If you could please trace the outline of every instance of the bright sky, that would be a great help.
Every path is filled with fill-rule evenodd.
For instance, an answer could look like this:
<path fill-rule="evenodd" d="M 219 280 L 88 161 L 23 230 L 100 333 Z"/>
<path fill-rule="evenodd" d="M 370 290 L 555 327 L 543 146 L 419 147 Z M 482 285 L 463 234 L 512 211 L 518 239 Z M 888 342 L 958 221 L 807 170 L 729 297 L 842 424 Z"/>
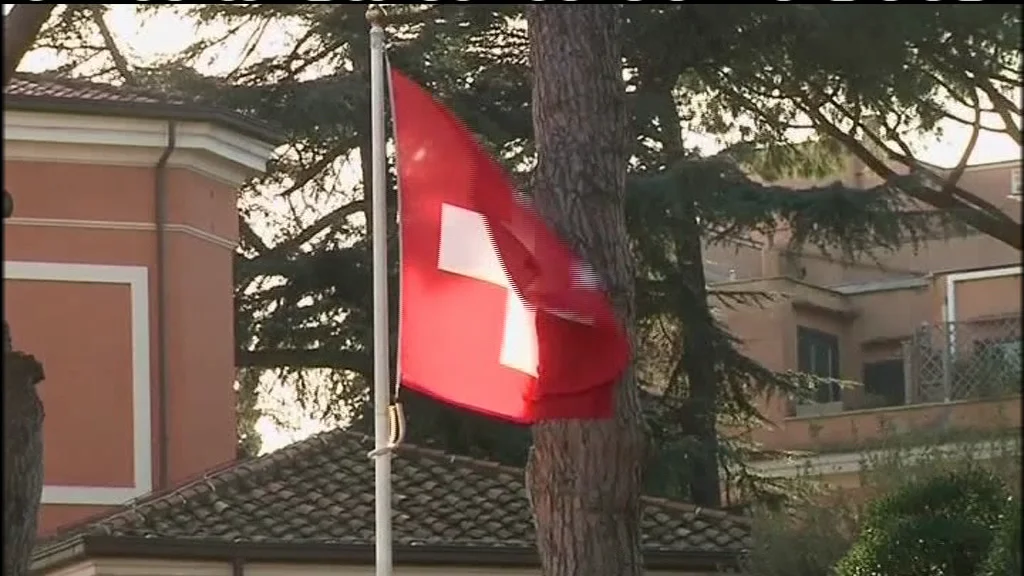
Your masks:
<path fill-rule="evenodd" d="M 143 20 L 136 15 L 135 7 L 129 4 L 111 6 L 106 20 L 129 59 L 138 62 L 150 61 L 176 53 L 195 40 L 196 33 L 193 23 L 171 12 L 164 11 Z M 321 426 L 317 421 L 303 416 L 288 397 L 276 394 L 267 396 L 265 407 L 293 422 L 293 426 L 279 428 L 268 417 L 260 421 L 259 430 L 263 436 L 264 450 L 272 450 L 304 437 L 319 430 Z M 950 122 L 942 126 L 944 136 L 931 142 L 919 142 L 920 158 L 935 165 L 952 167 L 959 159 L 969 134 L 969 128 Z M 971 158 L 971 163 L 986 163 L 1020 158 L 1021 150 L 1007 135 L 988 132 L 982 134 Z M 214 57 L 199 66 L 204 73 L 225 73 L 237 66 L 244 50 L 245 36 L 241 35 L 233 41 L 219 47 Z M 268 30 L 259 46 L 259 53 L 278 52 L 291 44 L 291 30 L 280 28 Z M 29 54 L 20 68 L 29 71 L 39 71 L 52 68 L 57 62 L 52 54 L 36 51 Z M 687 141 L 710 152 L 717 148 L 714 139 L 693 135 Z M 1001 125 L 998 119 L 986 120 L 992 125 Z M 5 14 L 11 5 L 4 4 Z"/>
<path fill-rule="evenodd" d="M 133 5 L 110 5 L 107 21 L 121 45 L 133 60 L 146 61 L 173 54 L 188 45 L 195 38 L 195 29 L 192 22 L 170 12 L 161 12 L 142 21 L 138 16 Z M 921 142 L 921 159 L 935 165 L 951 167 L 958 161 L 970 132 L 969 128 L 955 122 L 947 122 L 942 125 L 943 136 L 930 142 Z M 1018 159 L 1022 152 L 1008 135 L 983 131 L 971 159 L 972 164 Z M 239 62 L 245 38 L 241 35 L 232 42 L 219 48 L 214 59 L 202 66 L 204 72 L 225 72 L 234 68 Z M 290 44 L 290 31 L 280 28 L 264 34 L 259 51 L 275 52 Z M 37 52 L 29 55 L 21 69 L 38 70 L 52 66 L 54 61 L 49 55 Z M 714 141 L 705 137 L 706 145 L 700 148 L 716 148 Z M 1002 124 L 996 117 L 985 120 L 994 127 Z M 699 143 L 702 138 L 692 136 L 689 140 Z"/>

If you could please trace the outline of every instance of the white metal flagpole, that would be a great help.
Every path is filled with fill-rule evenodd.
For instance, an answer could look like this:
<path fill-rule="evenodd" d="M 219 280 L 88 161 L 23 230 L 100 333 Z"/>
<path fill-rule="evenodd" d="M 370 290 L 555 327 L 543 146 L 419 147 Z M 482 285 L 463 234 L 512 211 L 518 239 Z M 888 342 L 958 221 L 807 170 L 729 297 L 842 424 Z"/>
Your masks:
<path fill-rule="evenodd" d="M 372 219 L 372 257 L 373 279 L 374 421 L 375 449 L 371 454 L 375 460 L 375 554 L 376 576 L 392 576 L 391 434 L 389 416 L 390 397 L 387 262 L 386 164 L 384 66 L 385 33 L 382 26 L 383 12 L 378 7 L 370 7 L 365 14 L 370 24 L 370 48 L 372 167 L 371 209 Z"/>

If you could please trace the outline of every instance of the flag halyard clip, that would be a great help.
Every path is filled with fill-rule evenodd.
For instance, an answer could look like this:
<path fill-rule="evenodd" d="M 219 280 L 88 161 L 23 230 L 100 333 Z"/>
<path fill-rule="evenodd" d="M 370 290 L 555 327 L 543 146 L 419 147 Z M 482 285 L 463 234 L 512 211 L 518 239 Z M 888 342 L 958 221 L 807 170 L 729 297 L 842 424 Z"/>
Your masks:
<path fill-rule="evenodd" d="M 405 435 L 405 419 L 403 406 L 398 401 L 388 406 L 389 441 L 387 445 L 369 452 L 367 456 L 371 459 L 392 454 L 395 448 L 403 443 Z"/>

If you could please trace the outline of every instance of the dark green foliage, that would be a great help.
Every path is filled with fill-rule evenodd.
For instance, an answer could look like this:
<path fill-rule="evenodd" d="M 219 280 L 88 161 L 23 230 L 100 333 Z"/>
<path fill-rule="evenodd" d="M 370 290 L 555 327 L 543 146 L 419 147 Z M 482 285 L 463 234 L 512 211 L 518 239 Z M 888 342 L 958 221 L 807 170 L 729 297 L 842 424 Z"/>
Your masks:
<path fill-rule="evenodd" d="M 1022 560 L 1022 509 L 1020 500 L 1016 498 L 1008 498 L 1005 503 L 1002 520 L 978 576 L 1020 576 L 1024 567 Z"/>
<path fill-rule="evenodd" d="M 885 500 L 864 501 L 861 495 L 870 494 L 877 498 L 895 498 L 908 491 L 918 492 L 936 478 L 969 476 L 981 478 L 982 492 L 1000 489 L 983 470 L 991 471 L 1011 494 L 1020 483 L 1020 443 L 971 434 L 961 431 L 952 437 L 947 434 L 940 437 L 916 432 L 887 436 L 881 444 L 863 447 L 865 473 L 861 476 L 861 494 L 852 494 L 846 489 L 830 486 L 819 476 L 808 471 L 791 486 L 794 497 L 778 507 L 761 505 L 753 507 L 753 540 L 750 552 L 744 563 L 744 574 L 751 576 L 839 576 L 834 569 L 856 541 L 862 525 L 870 521 L 877 527 L 880 520 L 864 512 L 885 506 Z M 986 554 L 986 566 L 998 566 L 995 575 L 1020 574 L 1012 563 L 1020 554 L 1020 503 L 1018 497 L 1003 495 L 1004 501 L 990 497 L 990 506 L 1001 509 L 1000 525 Z M 904 506 L 896 513 L 890 504 L 885 513 L 889 515 L 916 516 Z M 958 500 L 946 509 L 954 515 L 962 510 Z M 977 576 L 991 576 L 983 567 Z M 902 574 L 879 569 L 878 574 Z M 963 445 L 962 449 L 950 450 L 950 445 Z M 949 573 L 939 570 L 933 574 L 944 576 Z M 1006 561 L 1014 572 L 1005 572 Z M 915 503 L 910 510 L 921 507 Z M 989 448 L 977 450 L 983 444 Z"/>
<path fill-rule="evenodd" d="M 836 576 L 974 576 L 989 552 L 994 535 L 1002 523 L 1008 492 L 999 478 L 979 467 L 959 471 L 940 473 L 919 483 L 909 484 L 873 503 L 867 510 L 858 540 L 836 567 Z"/>
<path fill-rule="evenodd" d="M 930 130 L 947 109 L 951 90 L 963 102 L 979 91 L 998 93 L 1019 86 L 1020 11 L 1009 6 L 773 6 L 677 4 L 624 6 L 624 48 L 634 143 L 628 194 L 628 218 L 638 270 L 638 364 L 642 382 L 666 393 L 649 397 L 648 416 L 657 441 L 649 488 L 684 498 L 690 493 L 694 452 L 739 467 L 751 448 L 741 436 L 725 438 L 717 449 L 693 421 L 750 425 L 759 420 L 752 399 L 760 393 L 801 394 L 810 384 L 798 375 L 773 373 L 743 354 L 709 309 L 701 246 L 788 226 L 799 243 L 861 257 L 938 233 L 948 222 L 920 213 L 925 204 L 990 232 L 1001 218 L 916 172 L 903 178 L 885 172 L 886 185 L 866 192 L 829 184 L 800 192 L 754 182 L 740 167 L 764 177 L 835 175 L 843 163 L 842 154 L 918 167 L 901 144 L 906 134 Z M 283 127 L 291 137 L 287 149 L 264 178 L 242 191 L 242 248 L 236 260 L 238 366 L 258 372 L 272 371 L 312 415 L 366 427 L 367 383 L 370 377 L 370 283 L 362 181 L 368 180 L 368 47 L 364 6 L 340 4 L 197 4 L 182 6 L 143 5 L 143 11 L 177 10 L 196 18 L 204 31 L 191 48 L 165 61 L 124 70 L 104 63 L 97 77 L 197 94 L 201 100 L 254 114 Z M 389 5 L 390 60 L 446 102 L 517 175 L 527 190 L 532 156 L 528 40 L 517 20 L 520 5 Z M 517 464 L 529 440 L 525 431 L 476 418 L 424 398 L 408 396 L 409 440 Z M 195 63 L 214 52 L 226 36 L 257 39 L 261 28 L 287 23 L 296 33 L 284 51 L 249 58 L 230 74 L 214 77 L 197 73 Z M 112 49 L 97 40 L 88 5 L 65 5 L 43 40 L 77 65 Z M 693 133 L 720 137 L 730 145 L 716 157 L 701 157 L 686 140 Z M 711 294 L 723 306 L 764 301 L 764 294 Z M 685 361 L 684 337 L 707 344 L 696 358 Z M 811 128 L 818 136 L 797 144 L 791 130 Z M 870 116 L 888 120 L 871 125 Z M 215 23 L 225 32 L 208 32 Z"/>
<path fill-rule="evenodd" d="M 260 372 L 255 370 L 239 370 L 236 382 L 238 390 L 236 401 L 236 410 L 238 443 L 236 455 L 238 459 L 246 459 L 258 456 L 262 447 L 262 440 L 255 426 L 263 413 L 256 404 L 258 397 L 257 391 Z"/>

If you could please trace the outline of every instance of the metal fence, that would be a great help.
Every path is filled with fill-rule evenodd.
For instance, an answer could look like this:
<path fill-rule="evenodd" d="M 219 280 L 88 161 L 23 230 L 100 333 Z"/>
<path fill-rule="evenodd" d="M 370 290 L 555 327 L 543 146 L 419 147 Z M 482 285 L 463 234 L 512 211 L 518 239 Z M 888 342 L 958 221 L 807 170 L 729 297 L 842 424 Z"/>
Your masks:
<path fill-rule="evenodd" d="M 911 404 L 991 398 L 1021 393 L 1022 362 L 1021 315 L 1001 316 L 963 322 L 923 324 L 904 345 L 906 403 Z"/>

